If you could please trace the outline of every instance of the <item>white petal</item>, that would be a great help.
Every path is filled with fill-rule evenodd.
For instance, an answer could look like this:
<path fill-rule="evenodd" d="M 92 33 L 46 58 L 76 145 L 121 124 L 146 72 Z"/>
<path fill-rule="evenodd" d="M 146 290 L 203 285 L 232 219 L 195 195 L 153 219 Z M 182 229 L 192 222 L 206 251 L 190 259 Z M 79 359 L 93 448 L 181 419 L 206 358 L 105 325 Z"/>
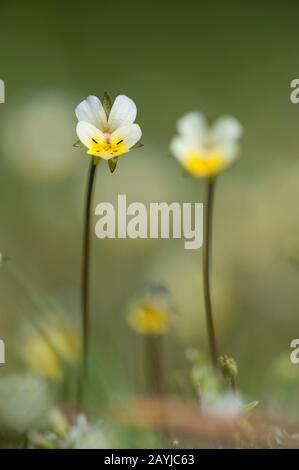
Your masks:
<path fill-rule="evenodd" d="M 233 117 L 228 116 L 224 116 L 216 120 L 211 130 L 212 136 L 218 143 L 222 141 L 226 142 L 231 141 L 235 141 L 241 137 L 243 130 L 241 125 L 238 120 Z"/>
<path fill-rule="evenodd" d="M 104 136 L 102 132 L 96 127 L 88 122 L 79 121 L 77 125 L 76 131 L 77 135 L 80 140 L 85 146 L 89 148 L 90 146 L 90 140 L 93 138 L 97 138 L 104 139 Z"/>
<path fill-rule="evenodd" d="M 131 99 L 124 95 L 120 95 L 116 97 L 116 98 L 111 109 L 108 120 L 109 128 L 111 133 L 118 128 L 132 124 L 136 120 L 137 110 L 135 103 Z"/>
<path fill-rule="evenodd" d="M 106 114 L 102 105 L 101 101 L 95 96 L 90 95 L 76 107 L 75 112 L 78 120 L 81 121 L 88 122 L 98 128 L 104 130 L 107 126 L 107 119 Z"/>
<path fill-rule="evenodd" d="M 137 124 L 132 124 L 130 125 L 124 126 L 114 131 L 111 136 L 111 140 L 112 140 L 117 136 L 122 138 L 125 142 L 127 148 L 129 149 L 133 146 L 141 139 L 142 133 L 142 132 L 139 125 Z"/>
<path fill-rule="evenodd" d="M 172 153 L 179 161 L 184 162 L 187 158 L 188 154 L 192 148 L 192 144 L 191 144 L 189 139 L 185 137 L 177 136 L 171 140 L 170 145 L 170 149 Z"/>
<path fill-rule="evenodd" d="M 191 140 L 195 143 L 199 145 L 202 141 L 207 131 L 207 123 L 204 115 L 198 112 L 190 112 L 178 120 L 177 126 L 178 132 L 182 135 Z"/>
<path fill-rule="evenodd" d="M 219 152 L 221 154 L 226 158 L 227 162 L 230 162 L 234 160 L 237 156 L 239 152 L 239 147 L 237 143 L 232 141 L 230 142 L 222 143 L 222 145 L 220 145 L 216 148 Z"/>

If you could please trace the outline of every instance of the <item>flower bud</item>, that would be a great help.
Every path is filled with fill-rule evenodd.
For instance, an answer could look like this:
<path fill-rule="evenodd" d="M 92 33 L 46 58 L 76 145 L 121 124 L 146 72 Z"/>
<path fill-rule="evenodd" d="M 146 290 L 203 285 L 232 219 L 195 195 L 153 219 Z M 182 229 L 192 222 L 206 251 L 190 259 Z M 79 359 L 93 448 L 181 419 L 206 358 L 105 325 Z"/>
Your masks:
<path fill-rule="evenodd" d="M 226 356 L 221 356 L 219 359 L 219 365 L 224 377 L 227 379 L 234 380 L 236 377 L 238 373 L 238 367 L 236 362 L 233 358 Z"/>

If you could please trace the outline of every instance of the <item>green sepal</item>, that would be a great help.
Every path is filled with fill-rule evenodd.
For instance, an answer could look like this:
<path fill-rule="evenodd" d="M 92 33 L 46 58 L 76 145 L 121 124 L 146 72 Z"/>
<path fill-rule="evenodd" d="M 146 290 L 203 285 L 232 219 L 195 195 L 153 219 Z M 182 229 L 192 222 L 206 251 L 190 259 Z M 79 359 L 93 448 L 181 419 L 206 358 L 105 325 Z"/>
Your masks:
<path fill-rule="evenodd" d="M 102 160 L 102 158 L 97 156 L 93 156 L 93 164 L 96 165 L 100 164 Z"/>
<path fill-rule="evenodd" d="M 130 148 L 130 150 L 135 149 L 141 148 L 144 147 L 144 143 L 143 145 L 140 141 L 138 142 L 133 146 Z"/>
<path fill-rule="evenodd" d="M 84 144 L 79 140 L 77 141 L 73 144 L 74 149 L 75 148 L 85 148 Z"/>
<path fill-rule="evenodd" d="M 103 96 L 102 103 L 103 107 L 107 117 L 108 119 L 112 106 L 112 102 L 110 97 L 106 91 Z"/>
<path fill-rule="evenodd" d="M 249 412 L 256 408 L 259 404 L 260 403 L 256 400 L 254 401 L 253 401 L 243 406 L 243 411 L 245 412 Z"/>
<path fill-rule="evenodd" d="M 108 160 L 109 169 L 112 174 L 115 170 L 117 165 L 118 159 L 118 157 L 114 157 Z"/>

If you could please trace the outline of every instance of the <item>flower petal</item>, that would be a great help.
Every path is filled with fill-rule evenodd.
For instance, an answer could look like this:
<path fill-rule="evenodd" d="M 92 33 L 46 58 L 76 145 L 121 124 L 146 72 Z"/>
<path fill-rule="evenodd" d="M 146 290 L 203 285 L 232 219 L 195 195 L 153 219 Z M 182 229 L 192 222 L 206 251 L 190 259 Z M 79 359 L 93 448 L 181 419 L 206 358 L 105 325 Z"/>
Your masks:
<path fill-rule="evenodd" d="M 212 135 L 214 139 L 218 142 L 222 142 L 235 141 L 241 137 L 243 130 L 241 125 L 238 120 L 233 117 L 229 116 L 225 116 L 216 120 L 211 130 Z"/>
<path fill-rule="evenodd" d="M 76 107 L 75 111 L 78 121 L 82 121 L 87 122 L 104 131 L 107 126 L 107 117 L 103 107 L 101 101 L 95 96 L 90 95 L 84 100 Z"/>
<path fill-rule="evenodd" d="M 135 103 L 131 99 L 124 95 L 120 95 L 116 97 L 109 115 L 108 121 L 109 129 L 111 133 L 117 129 L 124 126 L 131 125 L 135 121 L 137 113 L 137 109 Z"/>
<path fill-rule="evenodd" d="M 227 116 L 218 119 L 215 123 L 211 129 L 210 133 L 210 137 L 213 144 L 218 150 L 218 151 L 224 155 L 229 162 L 236 158 L 239 150 L 238 140 L 241 136 L 243 131 L 242 127 L 238 120 L 233 117 Z"/>
<path fill-rule="evenodd" d="M 132 124 L 130 125 L 124 126 L 117 129 L 112 133 L 111 137 L 111 141 L 113 141 L 116 137 L 124 140 L 125 146 L 129 149 L 133 146 L 141 139 L 142 133 L 142 132 L 139 125 L 137 124 Z"/>
<path fill-rule="evenodd" d="M 204 115 L 198 112 L 190 112 L 178 120 L 177 126 L 178 132 L 190 140 L 195 144 L 200 145 L 206 133 L 207 129 L 207 123 Z"/>
<path fill-rule="evenodd" d="M 239 151 L 239 147 L 238 143 L 231 141 L 232 142 L 226 141 L 228 142 L 221 142 L 223 143 L 218 145 L 218 151 L 224 156 L 226 161 L 228 165 L 229 164 L 234 160 L 237 158 Z"/>
<path fill-rule="evenodd" d="M 96 139 L 98 138 L 102 140 L 104 139 L 104 134 L 96 127 L 88 122 L 79 121 L 77 125 L 76 131 L 78 137 L 83 144 L 88 148 L 90 147 L 90 143 L 91 139 Z"/>
<path fill-rule="evenodd" d="M 193 147 L 189 140 L 185 137 L 180 136 L 176 136 L 171 140 L 170 145 L 170 149 L 173 155 L 181 162 L 185 162 L 189 154 Z"/>

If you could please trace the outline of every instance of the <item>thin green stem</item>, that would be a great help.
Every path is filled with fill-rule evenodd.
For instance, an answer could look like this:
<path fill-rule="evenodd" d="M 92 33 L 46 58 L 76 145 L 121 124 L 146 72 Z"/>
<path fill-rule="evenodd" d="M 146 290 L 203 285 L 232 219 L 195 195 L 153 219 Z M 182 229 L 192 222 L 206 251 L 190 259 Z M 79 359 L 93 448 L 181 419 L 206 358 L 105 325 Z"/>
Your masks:
<path fill-rule="evenodd" d="M 147 367 L 147 371 L 148 387 L 150 392 L 158 395 L 162 394 L 163 390 L 162 368 L 161 359 L 161 338 L 154 336 L 150 335 L 145 337 L 145 351 Z"/>
<path fill-rule="evenodd" d="M 163 400 L 164 388 L 162 358 L 162 342 L 163 338 L 161 336 L 149 335 L 144 337 L 145 349 L 146 371 L 149 392 L 159 398 L 155 403 L 155 408 L 159 417 L 161 425 L 164 430 L 161 434 L 161 438 L 165 441 L 165 447 L 168 447 L 172 441 L 172 437 L 169 428 L 167 412 L 166 414 Z"/>
<path fill-rule="evenodd" d="M 90 253 L 91 219 L 91 208 L 94 183 L 96 168 L 97 166 L 93 158 L 90 163 L 87 187 L 84 221 L 83 238 L 83 250 L 81 282 L 81 300 L 82 322 L 82 358 L 81 371 L 79 379 L 78 396 L 78 404 L 81 405 L 83 400 L 85 387 L 88 376 L 88 359 L 89 347 L 90 325 L 90 306 L 89 297 L 90 275 Z"/>
<path fill-rule="evenodd" d="M 236 394 L 237 393 L 237 389 L 236 382 L 234 378 L 231 378 L 230 381 L 231 390 L 233 394 Z"/>
<path fill-rule="evenodd" d="M 203 252 L 203 279 L 204 297 L 206 317 L 210 352 L 212 363 L 216 370 L 218 367 L 218 347 L 216 337 L 212 311 L 212 307 L 210 287 L 210 261 L 211 251 L 212 229 L 212 216 L 213 212 L 214 190 L 215 182 L 213 178 L 209 178 L 207 181 L 206 204 L 204 215 L 204 229 Z"/>

